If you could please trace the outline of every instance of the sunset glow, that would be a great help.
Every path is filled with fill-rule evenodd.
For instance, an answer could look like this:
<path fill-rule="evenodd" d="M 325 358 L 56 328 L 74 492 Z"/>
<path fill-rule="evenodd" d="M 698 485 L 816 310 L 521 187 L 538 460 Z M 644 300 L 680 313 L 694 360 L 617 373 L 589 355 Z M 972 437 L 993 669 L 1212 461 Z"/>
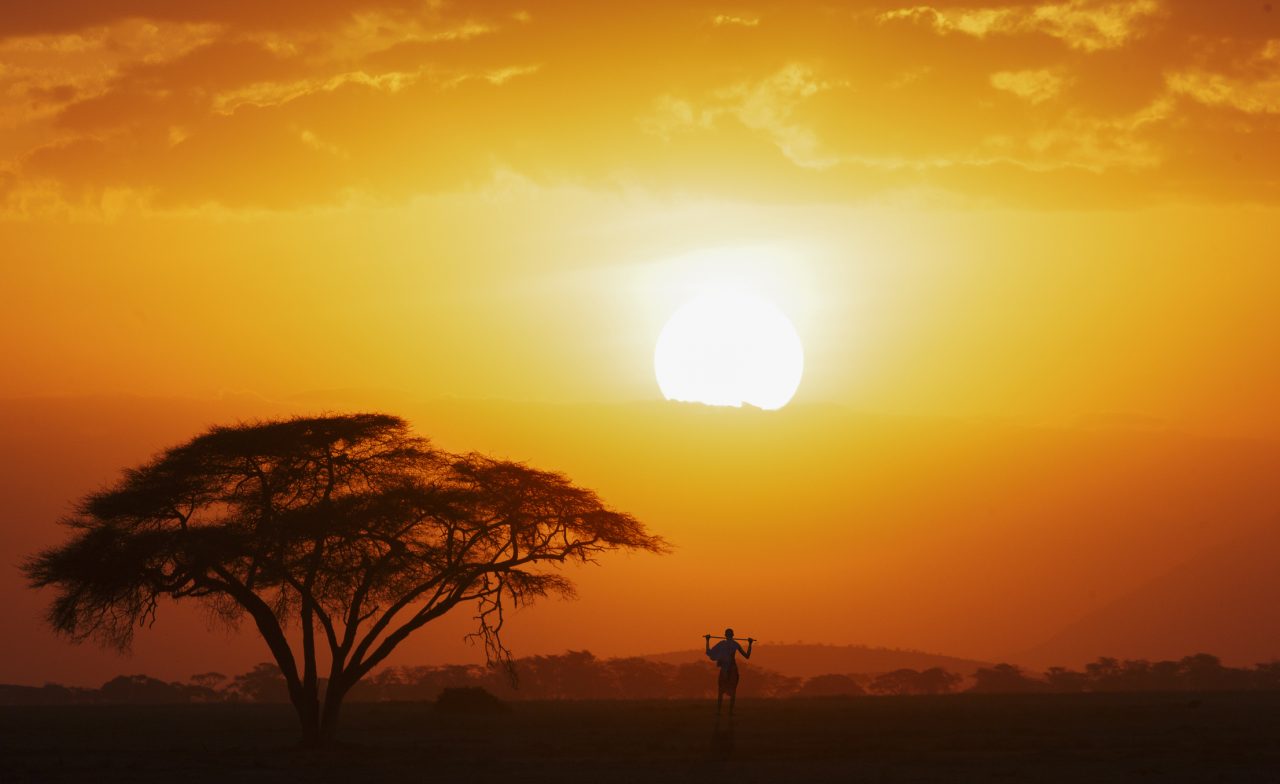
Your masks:
<path fill-rule="evenodd" d="M 178 680 L 199 672 L 243 673 L 270 655 L 250 627 L 210 633 L 205 613 L 162 601 L 154 634 L 139 633 L 133 658 L 55 637 L 44 624 L 50 593 L 31 589 L 12 564 L 71 535 L 59 524 L 83 497 L 213 426 L 359 411 L 392 414 L 448 454 L 482 454 L 564 476 L 672 544 L 671 552 L 604 553 L 596 566 L 564 565 L 578 598 L 506 609 L 510 643 L 517 656 L 580 651 L 624 657 L 702 647 L 702 634 L 731 625 L 760 639 L 912 648 L 980 661 L 1079 666 L 1094 656 L 1173 657 L 1204 651 L 1247 665 L 1280 657 L 1280 582 L 1264 580 L 1280 527 L 1280 0 L 906 0 L 752 2 L 544 0 L 51 1 L 6 4 L 0 19 L 0 545 L 0 626 L 21 642 L 0 649 L 0 682 L 98 684 L 125 671 Z M 484 660 L 484 648 L 466 645 L 471 611 L 427 623 L 386 661 L 393 666 Z M 747 576 L 727 591 L 707 587 L 724 572 Z"/>

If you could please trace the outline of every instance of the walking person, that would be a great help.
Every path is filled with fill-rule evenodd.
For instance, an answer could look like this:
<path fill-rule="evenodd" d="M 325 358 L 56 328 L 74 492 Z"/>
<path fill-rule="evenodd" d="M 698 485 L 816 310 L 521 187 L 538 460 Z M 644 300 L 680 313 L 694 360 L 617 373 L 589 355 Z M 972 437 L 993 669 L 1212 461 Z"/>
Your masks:
<path fill-rule="evenodd" d="M 721 711 L 723 697 L 727 694 L 730 699 L 729 715 L 732 715 L 736 701 L 736 691 L 739 680 L 739 673 L 736 657 L 739 652 L 748 660 L 751 654 L 755 638 L 748 638 L 748 645 L 745 651 L 734 637 L 734 630 L 730 628 L 725 630 L 724 638 L 714 646 L 710 645 L 711 634 L 704 635 L 706 646 L 706 654 L 719 668 L 717 695 L 717 716 Z"/>

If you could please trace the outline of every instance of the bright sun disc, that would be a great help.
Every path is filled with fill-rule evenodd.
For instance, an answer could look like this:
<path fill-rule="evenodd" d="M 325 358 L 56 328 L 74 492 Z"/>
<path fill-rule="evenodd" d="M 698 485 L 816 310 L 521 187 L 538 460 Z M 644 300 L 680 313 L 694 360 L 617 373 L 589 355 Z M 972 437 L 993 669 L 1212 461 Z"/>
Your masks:
<path fill-rule="evenodd" d="M 769 302 L 742 293 L 720 293 L 700 296 L 684 305 L 671 316 L 660 334 L 655 349 L 654 361 L 657 380 L 662 393 L 666 399 L 724 406 L 740 406 L 745 403 L 762 409 L 778 409 L 787 404 L 796 392 L 803 372 L 803 347 L 795 328 L 784 314 Z"/>

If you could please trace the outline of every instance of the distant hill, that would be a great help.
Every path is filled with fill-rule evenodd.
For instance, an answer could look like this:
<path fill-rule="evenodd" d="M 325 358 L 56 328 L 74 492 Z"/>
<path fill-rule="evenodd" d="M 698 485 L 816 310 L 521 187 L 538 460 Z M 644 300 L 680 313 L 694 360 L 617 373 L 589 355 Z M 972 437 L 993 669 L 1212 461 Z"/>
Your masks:
<path fill-rule="evenodd" d="M 1137 659 L 1177 659 L 1200 651 L 1219 655 L 1225 663 L 1239 667 L 1280 659 L 1280 530 L 1271 527 L 1216 548 L 1189 561 L 1072 624 L 1048 640 L 1016 657 L 1017 662 L 1040 667 L 1057 665 L 1078 667 L 1101 656 Z"/>
<path fill-rule="evenodd" d="M 854 645 L 790 644 L 759 643 L 753 654 L 751 663 L 784 675 L 807 678 L 825 674 L 876 674 L 906 668 L 920 670 L 938 667 L 963 675 L 970 675 L 979 667 L 990 666 L 990 663 L 916 651 Z M 706 660 L 704 651 L 686 650 L 647 655 L 642 658 L 658 662 L 676 664 Z"/>

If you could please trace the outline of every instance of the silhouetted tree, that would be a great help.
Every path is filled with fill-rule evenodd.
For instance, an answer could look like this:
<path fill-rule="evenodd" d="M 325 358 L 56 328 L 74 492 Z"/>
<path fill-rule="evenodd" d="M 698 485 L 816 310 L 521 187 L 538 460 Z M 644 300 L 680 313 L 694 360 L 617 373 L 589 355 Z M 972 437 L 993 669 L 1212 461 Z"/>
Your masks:
<path fill-rule="evenodd" d="M 100 699 L 110 702 L 141 704 L 159 704 L 187 702 L 189 697 L 186 687 L 182 684 L 172 684 L 141 674 L 128 676 L 121 675 L 105 683 L 99 690 Z"/>
<path fill-rule="evenodd" d="M 1092 689 L 1096 691 L 1105 691 L 1112 688 L 1118 688 L 1119 679 L 1122 671 L 1122 665 L 1118 659 L 1110 657 L 1101 657 L 1094 662 L 1085 665 L 1085 674 L 1092 685 Z"/>
<path fill-rule="evenodd" d="M 1168 661 L 1158 661 L 1149 664 L 1146 670 L 1146 688 L 1156 691 L 1169 691 L 1179 689 L 1179 666 L 1176 662 Z"/>
<path fill-rule="evenodd" d="M 1186 687 L 1178 663 L 1166 661 L 1152 663 L 1147 660 L 1121 660 L 1109 657 L 1103 657 L 1086 665 L 1084 674 L 1089 690 L 1097 692 L 1125 692 L 1178 689 Z"/>
<path fill-rule="evenodd" d="M 1178 663 L 1188 688 L 1195 690 L 1236 690 L 1248 688 L 1253 679 L 1247 671 L 1224 666 L 1218 656 L 1205 653 L 1198 653 L 1184 658 Z"/>
<path fill-rule="evenodd" d="M 1048 690 L 1059 693 L 1078 693 L 1086 691 L 1089 687 L 1089 680 L 1085 674 L 1059 666 L 1049 667 L 1045 674 Z"/>
<path fill-rule="evenodd" d="M 610 675 L 605 666 L 588 651 L 569 651 L 561 655 L 534 656 L 521 659 L 516 664 L 515 669 L 519 676 L 522 692 L 527 690 L 531 698 L 556 699 L 597 699 L 610 697 L 611 691 Z"/>
<path fill-rule="evenodd" d="M 921 672 L 917 682 L 917 694 L 940 694 L 952 692 L 963 680 L 962 676 L 939 667 L 932 667 Z"/>
<path fill-rule="evenodd" d="M 739 697 L 756 698 L 782 698 L 795 696 L 803 684 L 803 678 L 784 675 L 774 671 L 755 666 L 743 668 L 742 680 L 738 690 Z M 707 666 L 703 665 L 704 673 L 708 672 Z M 714 675 L 710 679 L 714 686 Z M 709 677 L 705 673 L 704 678 Z"/>
<path fill-rule="evenodd" d="M 24 568 L 33 586 L 58 589 L 48 616 L 53 628 L 79 641 L 90 637 L 126 649 L 136 628 L 153 621 L 160 598 L 196 599 L 231 623 L 248 615 L 268 645 L 299 715 L 305 744 L 331 740 L 344 696 L 408 635 L 462 603 L 477 603 L 478 631 L 490 661 L 510 661 L 500 636 L 505 609 L 548 594 L 570 594 L 572 583 L 546 566 L 585 560 L 617 547 L 661 552 L 666 545 L 630 516 L 607 508 L 592 491 L 574 486 L 564 476 L 474 454 L 458 455 L 434 449 L 396 416 L 354 414 L 215 428 L 127 473 L 116 486 L 85 498 L 66 523 L 74 532 L 69 542 L 31 557 Z M 328 643 L 328 686 L 321 695 L 318 649 Z M 285 631 L 295 623 L 301 638 L 297 655 Z"/>
<path fill-rule="evenodd" d="M 1280 664 L 1259 664 L 1253 669 L 1227 667 L 1215 656 L 1203 653 L 1185 657 L 1177 661 L 1122 660 L 1105 657 L 1087 665 L 1083 673 L 1060 667 L 1052 667 L 1046 673 L 1046 689 L 1055 692 L 1110 692 L 1114 693 L 1152 691 L 1221 691 L 1280 688 Z"/>
<path fill-rule="evenodd" d="M 701 662 L 691 662 L 677 665 L 673 674 L 671 684 L 671 696 L 679 698 L 694 698 L 698 699 L 713 698 L 716 686 L 715 677 L 708 677 L 708 670 L 706 664 Z"/>
<path fill-rule="evenodd" d="M 0 684 L 0 706 L 19 705 L 79 704 L 97 701 L 98 694 L 97 690 L 68 687 L 53 683 L 48 683 L 41 687 L 36 687 L 7 684 Z"/>
<path fill-rule="evenodd" d="M 826 674 L 812 677 L 806 680 L 795 695 L 799 697 L 815 697 L 854 696 L 866 694 L 864 690 L 851 676 L 840 674 Z"/>
<path fill-rule="evenodd" d="M 205 688 L 214 691 L 218 690 L 227 680 L 227 676 L 218 672 L 208 672 L 191 675 L 190 683 L 195 686 Z"/>
<path fill-rule="evenodd" d="M 874 679 L 870 685 L 870 691 L 878 694 L 893 695 L 919 695 L 940 694 L 952 691 L 963 678 L 940 667 L 935 667 L 922 671 L 905 668 L 882 674 Z"/>
<path fill-rule="evenodd" d="M 1004 663 L 999 663 L 990 668 L 978 668 L 974 675 L 974 684 L 969 691 L 977 693 L 1023 693 L 1043 690 L 1042 683 L 1026 676 L 1021 669 L 1015 665 Z"/>
<path fill-rule="evenodd" d="M 614 696 L 621 699 L 648 699 L 669 697 L 671 675 L 674 668 L 668 665 L 637 657 L 608 659 L 600 664 L 607 669 L 613 683 L 612 691 Z"/>
<path fill-rule="evenodd" d="M 1254 688 L 1266 690 L 1275 690 L 1280 689 L 1280 661 L 1273 661 L 1264 663 L 1258 663 L 1251 674 L 1251 681 Z"/>
<path fill-rule="evenodd" d="M 1146 691 L 1154 688 L 1155 674 L 1154 676 L 1151 661 L 1139 659 L 1141 660 L 1125 660 L 1120 664 L 1119 671 L 1115 678 L 1114 690 L 1124 692 Z"/>
<path fill-rule="evenodd" d="M 290 702 L 289 686 L 277 664 L 265 662 L 257 665 L 251 670 L 234 677 L 230 689 L 242 700 L 251 702 L 274 703 Z"/>

